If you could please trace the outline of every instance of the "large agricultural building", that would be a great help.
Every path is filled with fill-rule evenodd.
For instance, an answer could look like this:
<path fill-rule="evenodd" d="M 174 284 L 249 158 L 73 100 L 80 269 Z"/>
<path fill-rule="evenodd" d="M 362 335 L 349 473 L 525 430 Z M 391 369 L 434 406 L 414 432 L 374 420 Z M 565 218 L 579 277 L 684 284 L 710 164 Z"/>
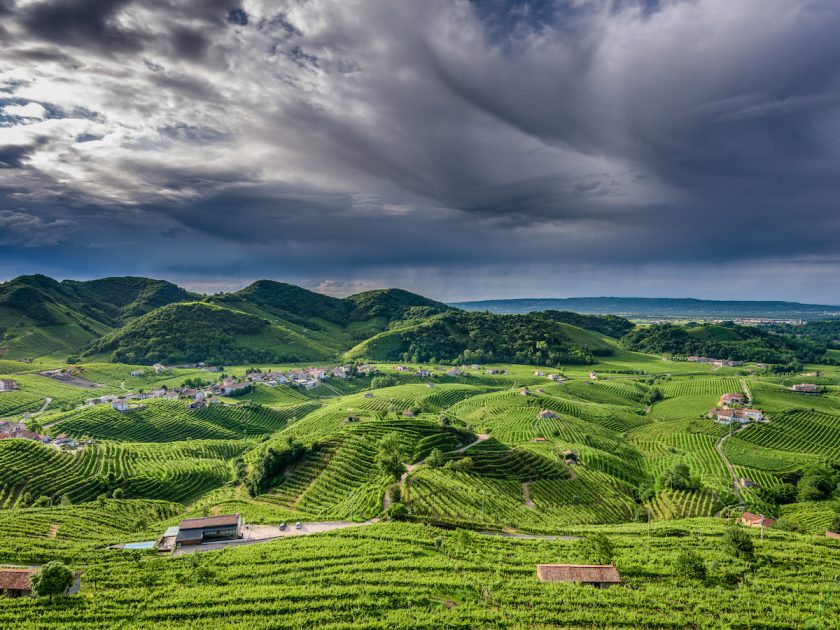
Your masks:
<path fill-rule="evenodd" d="M 223 515 L 200 518 L 185 519 L 181 521 L 176 538 L 176 545 L 196 545 L 208 542 L 235 540 L 242 537 L 240 514 Z"/>

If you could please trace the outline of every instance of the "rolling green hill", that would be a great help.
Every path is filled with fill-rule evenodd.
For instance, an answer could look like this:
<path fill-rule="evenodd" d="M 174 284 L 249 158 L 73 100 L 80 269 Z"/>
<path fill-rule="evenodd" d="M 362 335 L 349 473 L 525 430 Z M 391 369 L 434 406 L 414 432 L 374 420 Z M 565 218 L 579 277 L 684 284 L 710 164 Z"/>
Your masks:
<path fill-rule="evenodd" d="M 164 281 L 130 277 L 104 279 L 82 282 L 70 280 L 59 282 L 42 275 L 21 276 L 0 285 L 0 353 L 7 358 L 20 358 L 73 353 L 88 343 L 123 325 L 132 318 L 164 305 L 189 299 L 190 294 L 175 285 Z"/>

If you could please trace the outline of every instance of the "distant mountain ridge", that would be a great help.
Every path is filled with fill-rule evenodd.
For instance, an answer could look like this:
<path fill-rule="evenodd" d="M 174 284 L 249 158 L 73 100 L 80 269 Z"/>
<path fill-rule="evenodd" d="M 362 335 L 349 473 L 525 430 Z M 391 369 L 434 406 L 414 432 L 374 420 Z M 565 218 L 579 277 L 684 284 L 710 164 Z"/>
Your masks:
<path fill-rule="evenodd" d="M 562 310 L 590 314 L 611 314 L 624 317 L 665 318 L 729 318 L 818 319 L 840 315 L 840 306 L 813 304 L 783 301 L 735 301 L 686 298 L 590 297 L 568 298 L 527 298 L 453 302 L 450 306 L 469 311 L 487 311 L 498 314 L 509 314 L 551 310 Z"/>

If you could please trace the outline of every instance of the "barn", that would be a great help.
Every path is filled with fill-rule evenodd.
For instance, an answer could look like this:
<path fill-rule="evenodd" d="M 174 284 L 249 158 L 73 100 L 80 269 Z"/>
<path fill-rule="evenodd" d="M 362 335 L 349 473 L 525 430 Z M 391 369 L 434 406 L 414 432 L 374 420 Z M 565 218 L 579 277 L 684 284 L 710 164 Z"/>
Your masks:
<path fill-rule="evenodd" d="M 561 582 L 593 585 L 599 588 L 607 588 L 613 585 L 621 583 L 620 575 L 614 565 L 586 565 L 564 564 L 538 564 L 537 569 L 537 578 L 543 582 Z"/>

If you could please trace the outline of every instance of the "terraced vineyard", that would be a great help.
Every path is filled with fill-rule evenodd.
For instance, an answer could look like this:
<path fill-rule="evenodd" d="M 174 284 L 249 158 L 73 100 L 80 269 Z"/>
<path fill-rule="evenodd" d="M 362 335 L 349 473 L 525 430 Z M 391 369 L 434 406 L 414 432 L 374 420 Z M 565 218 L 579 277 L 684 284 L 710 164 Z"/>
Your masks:
<path fill-rule="evenodd" d="M 275 409 L 251 404 L 213 405 L 199 410 L 189 410 L 185 401 L 154 399 L 141 402 L 143 408 L 126 412 L 114 411 L 110 405 L 96 405 L 58 415 L 45 416 L 43 420 L 56 430 L 79 438 L 90 437 L 96 439 L 141 442 L 166 442 L 197 439 L 241 439 L 248 436 L 266 435 L 282 429 L 292 418 L 301 418 L 319 407 L 318 403 L 310 401 Z"/>
<path fill-rule="evenodd" d="M 537 582 L 534 566 L 542 561 L 579 562 L 587 560 L 575 541 L 514 540 L 474 535 L 462 536 L 417 525 L 385 524 L 275 542 L 186 558 L 101 562 L 91 566 L 97 584 L 89 584 L 84 606 L 71 603 L 45 609 L 36 599 L 0 600 L 0 625 L 20 628 L 36 616 L 53 627 L 99 624 L 103 627 L 165 625 L 175 628 L 212 627 L 254 628 L 267 626 L 336 628 L 354 626 L 373 628 L 528 627 L 540 624 L 567 627 L 739 627 L 746 616 L 773 628 L 828 627 L 840 614 L 840 604 L 828 594 L 832 577 L 840 568 L 838 557 L 817 541 L 772 533 L 756 543 L 760 554 L 774 562 L 762 564 L 744 585 L 735 589 L 726 582 L 727 571 L 740 575 L 745 563 L 731 560 L 721 544 L 725 525 L 704 520 L 686 522 L 690 540 L 667 536 L 668 530 L 654 526 L 648 538 L 646 526 L 627 525 L 602 528 L 616 544 L 615 561 L 626 586 L 606 590 Z M 713 569 L 708 584 L 688 581 L 677 573 L 676 559 L 687 544 Z M 150 597 L 149 592 L 167 592 L 167 597 Z"/>

